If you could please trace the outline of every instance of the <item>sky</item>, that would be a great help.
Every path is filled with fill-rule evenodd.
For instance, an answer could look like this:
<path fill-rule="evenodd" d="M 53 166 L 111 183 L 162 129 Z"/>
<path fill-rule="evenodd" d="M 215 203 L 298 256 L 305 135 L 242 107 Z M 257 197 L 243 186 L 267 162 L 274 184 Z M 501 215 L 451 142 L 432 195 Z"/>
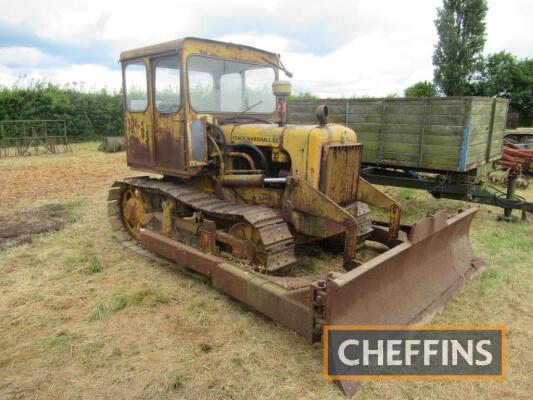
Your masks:
<path fill-rule="evenodd" d="M 309 91 L 322 97 L 383 96 L 395 93 L 402 96 L 404 88 L 420 80 L 431 80 L 433 75 L 432 56 L 437 39 L 434 21 L 441 0 L 270 0 L 266 1 L 182 0 L 123 1 L 103 0 L 0 0 L 0 84 L 9 86 L 25 75 L 26 79 L 43 79 L 61 84 L 76 83 L 85 90 L 107 89 L 116 90 L 121 86 L 121 75 L 117 60 L 121 51 L 187 36 L 193 36 L 250 45 L 280 54 L 285 65 L 293 74 L 293 92 Z M 488 0 L 486 54 L 506 50 L 521 58 L 533 56 L 533 0 Z"/>

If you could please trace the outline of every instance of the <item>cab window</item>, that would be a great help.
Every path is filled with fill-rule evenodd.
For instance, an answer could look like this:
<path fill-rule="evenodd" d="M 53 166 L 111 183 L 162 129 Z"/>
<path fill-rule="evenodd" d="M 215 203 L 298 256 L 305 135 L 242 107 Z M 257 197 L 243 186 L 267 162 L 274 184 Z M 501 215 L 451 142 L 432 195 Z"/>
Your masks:
<path fill-rule="evenodd" d="M 178 57 L 168 57 L 157 61 L 155 65 L 155 102 L 157 110 L 161 113 L 166 113 L 177 112 L 180 106 L 180 73 Z"/>
<path fill-rule="evenodd" d="M 275 70 L 269 65 L 256 64 L 235 60 L 227 60 L 197 55 L 191 55 L 187 60 L 189 89 L 189 101 L 193 109 L 198 112 L 239 112 L 262 113 L 272 113 L 276 107 L 276 100 L 272 90 L 272 84 L 276 78 Z"/>
<path fill-rule="evenodd" d="M 147 83 L 147 71 L 144 62 L 140 61 L 127 64 L 124 71 L 126 100 L 126 107 L 129 112 L 142 112 L 146 110 L 148 104 Z"/>

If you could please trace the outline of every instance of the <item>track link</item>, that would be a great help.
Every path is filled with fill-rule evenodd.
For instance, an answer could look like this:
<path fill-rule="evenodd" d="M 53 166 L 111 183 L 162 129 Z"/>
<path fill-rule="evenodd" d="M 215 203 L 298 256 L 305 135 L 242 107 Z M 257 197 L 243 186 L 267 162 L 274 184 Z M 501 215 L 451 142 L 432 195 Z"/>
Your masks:
<path fill-rule="evenodd" d="M 276 211 L 266 206 L 237 204 L 218 199 L 215 195 L 179 182 L 172 182 L 146 177 L 136 177 L 123 179 L 115 181 L 109 191 L 108 200 L 108 217 L 115 237 L 127 247 L 142 254 L 158 260 L 162 258 L 141 248 L 123 225 L 121 209 L 121 195 L 128 188 L 133 188 L 145 192 L 167 196 L 186 205 L 196 211 L 201 211 L 206 219 L 211 218 L 228 221 L 233 223 L 246 222 L 253 226 L 259 234 L 267 255 L 265 267 L 267 271 L 275 271 L 296 262 L 294 251 L 294 239 L 286 223 Z"/>

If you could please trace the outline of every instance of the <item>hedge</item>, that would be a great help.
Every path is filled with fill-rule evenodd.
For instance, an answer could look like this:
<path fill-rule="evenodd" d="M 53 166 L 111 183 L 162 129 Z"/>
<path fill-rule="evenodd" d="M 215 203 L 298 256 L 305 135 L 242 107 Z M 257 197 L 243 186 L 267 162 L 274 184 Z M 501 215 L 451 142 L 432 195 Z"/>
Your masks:
<path fill-rule="evenodd" d="M 106 136 L 119 136 L 123 134 L 123 113 L 122 94 L 118 92 L 110 92 L 104 89 L 97 91 L 87 92 L 75 84 L 60 87 L 51 83 L 42 81 L 33 81 L 23 86 L 15 84 L 11 87 L 0 87 L 0 120 L 26 120 L 49 119 L 65 119 L 67 124 L 67 133 L 72 141 L 77 142 L 81 141 L 98 140 Z"/>

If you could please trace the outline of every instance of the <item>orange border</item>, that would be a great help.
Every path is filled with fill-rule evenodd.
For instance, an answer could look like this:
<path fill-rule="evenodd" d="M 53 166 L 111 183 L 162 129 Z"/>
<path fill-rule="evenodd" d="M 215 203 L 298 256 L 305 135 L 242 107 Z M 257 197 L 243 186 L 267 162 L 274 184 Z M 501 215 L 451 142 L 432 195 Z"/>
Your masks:
<path fill-rule="evenodd" d="M 507 360 L 506 327 L 503 325 L 435 325 L 424 326 L 416 325 L 326 325 L 323 327 L 324 349 L 324 365 L 323 374 L 325 379 L 329 381 L 340 380 L 493 380 L 504 381 L 507 376 Z M 373 375 L 330 375 L 327 373 L 328 369 L 328 336 L 330 330 L 499 330 L 502 334 L 502 347 L 501 351 L 502 357 L 502 371 L 501 375 Z"/>

